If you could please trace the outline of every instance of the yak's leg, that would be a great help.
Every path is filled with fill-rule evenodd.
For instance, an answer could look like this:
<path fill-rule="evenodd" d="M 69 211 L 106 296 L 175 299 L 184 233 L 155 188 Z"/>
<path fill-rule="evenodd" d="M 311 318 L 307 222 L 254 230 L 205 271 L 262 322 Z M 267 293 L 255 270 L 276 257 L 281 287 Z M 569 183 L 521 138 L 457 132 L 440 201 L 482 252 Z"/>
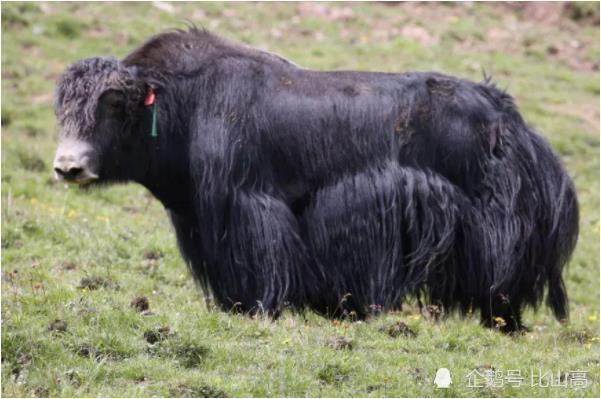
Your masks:
<path fill-rule="evenodd" d="M 327 283 L 321 293 L 311 299 L 311 307 L 329 317 L 340 317 L 363 318 L 369 314 L 382 310 L 387 301 L 389 284 L 395 284 L 394 264 L 402 261 L 391 250 L 394 245 L 392 241 L 398 237 L 400 221 L 395 220 L 398 212 L 392 205 L 392 195 L 379 204 L 378 195 L 384 197 L 386 193 L 380 193 L 372 180 L 372 175 L 361 174 L 346 178 L 331 186 L 320 189 L 303 216 L 304 233 L 312 254 L 324 268 Z"/>
<path fill-rule="evenodd" d="M 216 302 L 225 310 L 248 312 L 264 312 L 275 315 L 288 303 L 294 306 L 302 305 L 305 297 L 304 283 L 314 283 L 307 262 L 307 251 L 299 235 L 297 219 L 285 202 L 254 187 L 268 187 L 261 166 L 255 163 L 260 149 L 243 143 L 247 141 L 242 131 L 233 130 L 220 118 L 206 119 L 204 114 L 193 120 L 191 130 L 197 131 L 190 149 L 192 178 L 196 185 L 196 215 L 200 232 L 200 239 L 205 261 L 208 285 Z"/>
<path fill-rule="evenodd" d="M 429 276 L 435 272 L 439 275 L 435 293 L 429 293 L 428 299 L 434 299 L 444 304 L 452 294 L 455 286 L 454 269 L 450 265 L 442 264 L 452 247 L 456 224 L 454 198 L 454 192 L 444 181 L 414 169 L 403 168 L 392 162 L 383 167 L 356 174 L 318 191 L 312 204 L 305 213 L 303 222 L 311 252 L 324 267 L 329 287 L 321 296 L 323 303 L 329 303 L 329 314 L 336 315 L 355 311 L 359 317 L 384 310 L 399 308 L 404 297 L 424 288 Z"/>
<path fill-rule="evenodd" d="M 224 309 L 255 313 L 265 312 L 271 314 L 277 314 L 287 302 L 292 305 L 301 305 L 304 299 L 304 283 L 312 281 L 311 271 L 307 267 L 308 262 L 306 250 L 298 232 L 297 222 L 291 211 L 285 203 L 264 193 L 238 191 L 233 194 L 224 219 L 223 233 L 217 244 L 218 249 L 215 264 L 208 268 L 209 282 L 216 298 Z"/>
<path fill-rule="evenodd" d="M 517 332 L 528 329 L 522 324 L 521 313 L 521 303 L 512 303 L 510 299 L 506 296 L 497 294 L 490 298 L 488 305 L 483 305 L 481 309 L 481 323 L 485 326 L 491 328 L 498 328 L 501 332 L 508 333 Z"/>
<path fill-rule="evenodd" d="M 204 293 L 207 306 L 211 306 L 212 303 L 207 278 L 207 266 L 201 246 L 201 236 L 197 221 L 192 211 L 184 212 L 176 212 L 168 209 L 167 212 L 171 220 L 175 231 L 179 249 L 182 256 L 192 273 L 195 279 L 200 285 Z"/>

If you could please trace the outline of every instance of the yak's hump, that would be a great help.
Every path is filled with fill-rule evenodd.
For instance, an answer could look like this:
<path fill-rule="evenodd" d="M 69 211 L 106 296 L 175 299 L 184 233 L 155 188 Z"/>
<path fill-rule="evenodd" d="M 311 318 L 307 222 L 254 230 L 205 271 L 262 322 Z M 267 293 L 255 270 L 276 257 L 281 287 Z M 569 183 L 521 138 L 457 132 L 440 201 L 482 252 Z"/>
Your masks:
<path fill-rule="evenodd" d="M 155 35 L 127 56 L 122 62 L 127 66 L 136 66 L 156 70 L 166 74 L 190 73 L 198 70 L 207 61 L 222 57 L 243 57 L 261 62 L 267 62 L 292 65 L 290 62 L 274 54 L 249 47 L 245 45 L 231 42 L 203 29 L 193 27 L 188 30 L 172 30 Z"/>

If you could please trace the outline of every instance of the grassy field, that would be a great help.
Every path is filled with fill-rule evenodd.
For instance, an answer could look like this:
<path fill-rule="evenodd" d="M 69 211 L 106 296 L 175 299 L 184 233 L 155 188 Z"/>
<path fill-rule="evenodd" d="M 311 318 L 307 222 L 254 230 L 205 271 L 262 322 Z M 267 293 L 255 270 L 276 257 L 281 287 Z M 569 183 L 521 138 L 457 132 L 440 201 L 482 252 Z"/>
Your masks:
<path fill-rule="evenodd" d="M 453 4 L 223 4 L 7 3 L 2 2 L 2 396 L 552 396 L 599 397 L 599 4 L 547 5 Z M 61 73 L 74 60 L 95 55 L 123 56 L 150 35 L 172 27 L 184 27 L 187 20 L 235 40 L 278 53 L 306 67 L 325 69 L 354 69 L 390 71 L 436 70 L 479 81 L 485 72 L 514 96 L 526 119 L 549 139 L 576 182 L 581 208 L 580 240 L 566 274 L 570 303 L 570 324 L 560 325 L 547 309 L 524 314 L 531 332 L 516 337 L 480 328 L 477 318 L 434 320 L 411 303 L 401 312 L 358 323 L 328 321 L 310 313 L 303 315 L 286 313 L 277 321 L 226 314 L 208 309 L 177 251 L 174 235 L 160 204 L 138 185 L 116 186 L 105 190 L 85 192 L 52 180 L 51 166 L 57 134 L 52 109 L 53 84 Z M 505 376 L 518 369 L 524 380 L 519 384 L 500 379 L 485 387 L 469 387 L 467 376 L 473 370 Z M 534 387 L 539 372 L 560 374 L 569 387 Z M 432 382 L 439 366 L 449 368 L 453 382 L 450 389 L 436 389 Z M 584 372 L 589 384 L 583 388 L 574 387 L 578 371 Z"/>

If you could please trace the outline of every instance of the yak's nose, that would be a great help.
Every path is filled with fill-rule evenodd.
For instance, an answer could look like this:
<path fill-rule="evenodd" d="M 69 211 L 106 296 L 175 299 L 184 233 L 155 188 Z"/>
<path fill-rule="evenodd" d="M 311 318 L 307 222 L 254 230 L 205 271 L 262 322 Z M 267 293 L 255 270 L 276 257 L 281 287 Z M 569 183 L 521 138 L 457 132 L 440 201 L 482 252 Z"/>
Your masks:
<path fill-rule="evenodd" d="M 76 180 L 78 175 L 83 171 L 83 169 L 79 167 L 75 166 L 58 166 L 54 168 L 54 169 L 57 175 L 66 180 Z"/>
<path fill-rule="evenodd" d="M 86 168 L 84 162 L 76 160 L 75 157 L 63 155 L 57 158 L 54 162 L 54 172 L 55 170 L 57 180 L 62 180 L 77 183 L 84 183 L 98 178 L 98 176 L 90 171 Z"/>
<path fill-rule="evenodd" d="M 54 170 L 58 179 L 61 180 L 76 180 L 78 175 L 79 175 L 83 172 L 83 168 L 80 163 L 76 162 L 73 156 L 64 156 L 64 155 L 55 160 L 54 165 Z"/>

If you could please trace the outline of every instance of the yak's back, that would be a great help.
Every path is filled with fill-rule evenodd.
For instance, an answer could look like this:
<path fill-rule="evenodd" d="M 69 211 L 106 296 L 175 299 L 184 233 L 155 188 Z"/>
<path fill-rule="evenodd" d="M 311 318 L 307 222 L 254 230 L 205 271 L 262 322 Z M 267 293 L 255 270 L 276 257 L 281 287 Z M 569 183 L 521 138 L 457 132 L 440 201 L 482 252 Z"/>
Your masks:
<path fill-rule="evenodd" d="M 178 75 L 189 75 L 200 71 L 207 63 L 226 58 L 239 58 L 250 59 L 264 63 L 270 63 L 282 65 L 292 65 L 290 62 L 274 54 L 256 49 L 240 44 L 234 43 L 219 37 L 203 29 L 192 28 L 188 30 L 174 30 L 155 35 L 127 56 L 122 62 L 127 66 L 137 66 L 157 71 L 163 74 Z"/>

